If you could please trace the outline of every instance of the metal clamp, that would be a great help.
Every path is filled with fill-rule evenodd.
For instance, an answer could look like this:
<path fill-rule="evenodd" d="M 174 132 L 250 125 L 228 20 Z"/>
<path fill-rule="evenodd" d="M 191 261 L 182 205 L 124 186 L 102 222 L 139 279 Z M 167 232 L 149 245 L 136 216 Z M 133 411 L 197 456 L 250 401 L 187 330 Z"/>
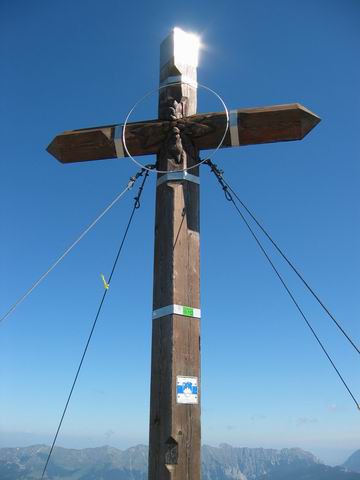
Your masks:
<path fill-rule="evenodd" d="M 161 87 L 168 85 L 174 84 L 178 84 L 183 83 L 193 87 L 193 88 L 197 88 L 198 87 L 198 83 L 193 79 L 189 76 L 183 75 L 178 75 L 176 76 L 170 76 L 165 79 L 160 84 Z"/>
<path fill-rule="evenodd" d="M 200 179 L 198 176 L 190 174 L 185 170 L 181 171 L 171 172 L 165 174 L 158 178 L 157 182 L 157 186 L 161 185 L 163 183 L 170 181 L 184 181 L 184 180 L 192 182 L 198 184 L 200 184 Z"/>
<path fill-rule="evenodd" d="M 231 146 L 235 147 L 236 146 L 240 146 L 239 134 L 238 125 L 238 111 L 236 110 L 230 110 L 229 114 L 230 118 L 230 132 Z"/>
<path fill-rule="evenodd" d="M 123 125 L 116 125 L 115 128 L 113 142 L 114 140 L 115 149 L 117 158 L 125 157 L 122 138 Z"/>

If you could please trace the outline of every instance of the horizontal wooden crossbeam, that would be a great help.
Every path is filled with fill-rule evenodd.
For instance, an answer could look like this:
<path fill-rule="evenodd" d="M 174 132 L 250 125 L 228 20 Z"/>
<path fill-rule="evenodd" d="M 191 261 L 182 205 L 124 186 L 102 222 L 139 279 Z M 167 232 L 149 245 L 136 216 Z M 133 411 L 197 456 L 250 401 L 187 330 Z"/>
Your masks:
<path fill-rule="evenodd" d="M 240 109 L 231 112 L 231 127 L 225 137 L 222 147 L 240 146 L 285 141 L 300 140 L 316 126 L 321 121 L 319 117 L 301 105 L 297 103 L 258 108 Z M 99 127 L 77 130 L 67 131 L 55 137 L 46 150 L 62 163 L 69 163 L 122 157 L 127 156 L 122 144 L 122 125 L 109 125 Z M 158 154 L 167 135 L 174 122 L 154 120 L 143 122 L 129 123 L 126 128 L 125 136 L 127 147 L 132 156 Z M 197 114 L 176 121 L 177 126 L 192 138 L 194 145 L 200 150 L 212 149 L 218 146 L 224 134 L 226 126 L 226 114 L 222 113 Z"/>

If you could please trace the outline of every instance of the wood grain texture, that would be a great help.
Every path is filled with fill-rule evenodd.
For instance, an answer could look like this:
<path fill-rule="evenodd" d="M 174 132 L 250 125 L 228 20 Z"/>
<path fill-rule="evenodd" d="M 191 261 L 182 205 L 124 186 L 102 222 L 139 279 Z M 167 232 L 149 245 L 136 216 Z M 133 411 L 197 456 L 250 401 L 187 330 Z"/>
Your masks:
<path fill-rule="evenodd" d="M 201 461 L 200 457 L 201 443 L 200 408 L 201 391 L 200 372 L 200 319 L 178 315 L 170 315 L 153 320 L 152 345 L 149 458 L 149 480 L 200 480 Z M 200 308 L 200 280 L 199 185 L 191 182 L 183 181 L 169 181 L 158 186 L 156 196 L 153 309 L 175 304 Z M 198 153 L 183 135 L 181 144 L 185 151 L 185 156 L 178 156 L 185 163 L 177 163 L 168 142 L 164 140 L 161 152 L 157 155 L 158 168 L 162 170 L 172 170 L 194 165 L 198 162 Z M 199 389 L 198 404 L 178 404 L 176 397 L 176 376 L 197 376 Z M 159 97 L 159 114 L 165 118 L 173 100 L 183 102 L 184 90 L 181 86 L 172 86 Z M 192 100 L 178 106 L 178 110 L 186 114 L 191 114 L 196 102 Z M 195 168 L 190 171 L 195 175 L 199 175 L 199 169 Z M 187 94 L 196 94 L 188 91 Z"/>
<path fill-rule="evenodd" d="M 149 470 L 149 480 L 200 480 L 200 406 L 201 396 L 200 373 L 200 320 L 177 315 L 170 315 L 153 320 L 152 349 Z M 199 214 L 199 185 L 188 182 L 170 182 L 159 186 L 157 190 L 155 236 L 154 282 L 153 309 L 173 304 L 200 307 Z M 176 404 L 176 375 L 194 376 L 199 378 L 199 403 L 195 405 Z M 170 466 L 165 463 L 168 440 L 173 438 L 178 444 L 178 463 Z"/>
<path fill-rule="evenodd" d="M 242 109 L 238 109 L 238 126 L 240 146 L 277 142 L 300 140 L 312 130 L 320 121 L 319 117 L 301 105 L 296 104 L 278 105 L 269 107 Z M 224 133 L 226 126 L 226 116 L 224 112 L 191 115 L 174 123 L 167 120 L 153 120 L 142 122 L 130 123 L 126 128 L 125 136 L 128 149 L 132 156 L 158 154 L 171 127 L 176 123 L 180 128 L 185 129 L 196 147 L 200 150 L 216 148 Z M 115 124 L 101 127 L 64 132 L 54 138 L 46 150 L 63 163 L 67 163 L 116 158 L 116 153 L 114 141 Z M 228 131 L 222 147 L 231 147 L 230 135 Z M 191 92 L 188 90 L 177 93 L 171 91 L 172 96 L 181 99 L 182 94 Z M 166 102 L 167 96 L 164 88 L 161 97 Z M 175 85 L 172 90 L 176 89 Z"/>

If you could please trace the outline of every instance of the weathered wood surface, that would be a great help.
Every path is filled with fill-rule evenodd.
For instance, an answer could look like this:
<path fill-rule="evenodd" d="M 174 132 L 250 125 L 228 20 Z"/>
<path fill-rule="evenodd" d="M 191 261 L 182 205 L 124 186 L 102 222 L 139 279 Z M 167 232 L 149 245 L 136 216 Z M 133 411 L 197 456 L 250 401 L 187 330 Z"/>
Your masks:
<path fill-rule="evenodd" d="M 152 343 L 150 422 L 149 453 L 149 480 L 200 480 L 201 463 L 200 458 L 201 442 L 200 409 L 201 388 L 200 381 L 200 319 L 173 314 L 153 320 Z M 156 194 L 155 241 L 154 270 L 153 310 L 174 304 L 200 308 L 200 278 L 199 185 L 188 181 L 169 181 L 158 186 Z M 156 151 L 159 170 L 172 170 L 190 167 L 198 163 L 198 154 L 185 134 L 180 137 L 168 127 L 161 148 Z M 196 89 L 187 89 L 183 84 L 164 88 L 159 98 L 159 116 L 166 118 L 170 115 L 188 115 L 196 112 Z M 189 376 L 198 378 L 199 397 L 198 404 L 178 404 L 176 394 L 176 376 Z M 161 80 L 166 79 L 166 68 L 161 68 Z M 193 175 L 199 175 L 199 168 L 192 168 Z M 174 75 L 170 61 L 168 73 Z M 184 103 L 184 91 L 188 99 Z"/>
<path fill-rule="evenodd" d="M 200 319 L 176 315 L 170 315 L 153 320 L 152 344 L 151 391 L 149 453 L 149 480 L 199 480 L 201 463 L 200 458 L 201 433 L 200 418 L 201 387 L 200 376 Z M 153 305 L 154 309 L 173 304 L 200 307 L 199 214 L 199 185 L 188 182 L 170 182 L 159 186 L 157 190 L 155 236 L 154 283 Z M 177 404 L 176 399 L 176 379 L 178 375 L 198 377 L 199 403 L 195 405 Z M 169 460 L 169 448 L 175 444 L 177 451 L 176 459 Z"/>
<path fill-rule="evenodd" d="M 296 103 L 292 104 L 258 108 L 238 109 L 238 127 L 240 146 L 284 141 L 301 140 L 307 134 L 320 122 L 320 118 L 302 105 Z M 69 131 L 56 136 L 48 147 L 47 151 L 63 163 L 68 163 L 95 160 L 117 158 L 114 141 L 115 124 L 101 127 Z M 126 128 L 125 135 L 127 147 L 132 156 L 158 154 L 165 139 L 174 123 L 167 120 L 152 120 L 144 122 L 129 123 Z M 225 112 L 192 115 L 182 119 L 178 119 L 175 123 L 191 137 L 195 146 L 200 150 L 216 148 L 224 133 L 226 126 L 226 117 Z M 222 147 L 231 147 L 230 132 L 228 132 L 223 143 Z M 161 96 L 165 95 L 164 88 Z"/>

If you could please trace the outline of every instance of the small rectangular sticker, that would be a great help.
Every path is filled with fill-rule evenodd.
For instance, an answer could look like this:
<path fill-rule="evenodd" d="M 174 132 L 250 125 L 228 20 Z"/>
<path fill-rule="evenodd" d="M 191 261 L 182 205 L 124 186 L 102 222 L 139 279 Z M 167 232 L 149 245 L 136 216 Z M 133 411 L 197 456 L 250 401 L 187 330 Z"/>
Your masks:
<path fill-rule="evenodd" d="M 183 315 L 186 316 L 193 317 L 194 315 L 194 309 L 192 307 L 184 306 L 183 307 Z"/>
<path fill-rule="evenodd" d="M 181 376 L 177 376 L 176 385 L 176 397 L 177 403 L 184 404 L 198 404 L 198 378 L 196 377 Z"/>

